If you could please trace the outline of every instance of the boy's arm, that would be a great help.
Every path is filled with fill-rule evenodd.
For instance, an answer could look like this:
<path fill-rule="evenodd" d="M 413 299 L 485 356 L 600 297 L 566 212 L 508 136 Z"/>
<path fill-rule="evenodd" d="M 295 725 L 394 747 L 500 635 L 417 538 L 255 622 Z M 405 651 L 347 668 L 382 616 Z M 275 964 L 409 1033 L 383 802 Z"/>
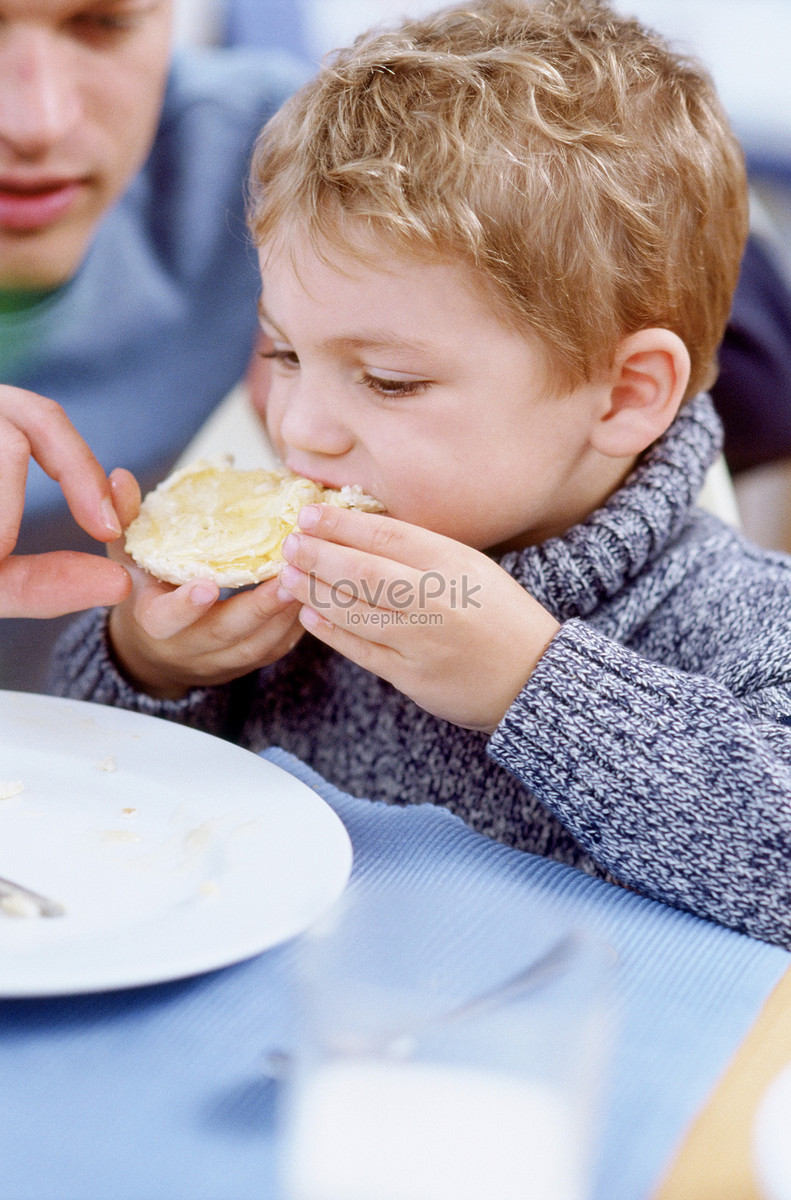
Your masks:
<path fill-rule="evenodd" d="M 521 780 L 595 858 L 620 881 L 646 895 L 791 949 L 791 730 L 758 695 L 743 703 L 721 684 L 705 676 L 688 674 L 645 659 L 576 619 L 565 623 L 490 741 L 490 755 Z M 785 685 L 785 700 L 791 712 L 791 685 Z"/>
<path fill-rule="evenodd" d="M 56 643 L 48 683 L 51 694 L 108 705 L 159 717 L 192 727 L 217 736 L 228 736 L 231 723 L 235 728 L 241 723 L 236 709 L 240 697 L 248 698 L 247 680 L 242 678 L 223 686 L 193 688 L 177 699 L 155 698 L 134 686 L 117 667 L 112 652 L 107 628 L 109 613 L 98 609 L 82 615 L 72 622 Z"/>
<path fill-rule="evenodd" d="M 280 574 L 304 606 L 300 619 L 322 640 L 387 680 L 439 717 L 492 732 L 489 753 L 550 810 L 602 867 L 622 882 L 651 897 L 791 949 L 791 730 L 758 695 L 744 703 L 724 683 L 653 662 L 574 618 L 561 626 L 495 563 L 460 545 L 390 519 L 323 508 L 317 525 L 284 548 L 291 565 Z M 783 639 L 773 639 L 780 659 L 764 677 L 788 678 Z M 791 682 L 785 685 L 785 709 L 791 722 Z M 424 622 L 429 615 L 442 618 L 437 625 Z M 400 600 L 406 621 L 396 621 Z"/>

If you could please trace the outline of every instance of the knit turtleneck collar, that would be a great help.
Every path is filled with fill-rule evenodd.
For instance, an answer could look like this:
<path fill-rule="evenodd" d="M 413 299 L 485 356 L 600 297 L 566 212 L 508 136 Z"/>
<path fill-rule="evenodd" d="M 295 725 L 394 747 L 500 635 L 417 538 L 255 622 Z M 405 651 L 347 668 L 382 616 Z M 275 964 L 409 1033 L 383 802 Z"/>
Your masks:
<path fill-rule="evenodd" d="M 562 536 L 503 556 L 500 564 L 559 620 L 587 616 L 651 563 L 677 535 L 696 501 L 708 469 L 721 449 L 722 436 L 721 424 L 708 395 L 700 395 L 686 403 L 667 432 L 645 452 L 628 478 L 603 506 Z"/>

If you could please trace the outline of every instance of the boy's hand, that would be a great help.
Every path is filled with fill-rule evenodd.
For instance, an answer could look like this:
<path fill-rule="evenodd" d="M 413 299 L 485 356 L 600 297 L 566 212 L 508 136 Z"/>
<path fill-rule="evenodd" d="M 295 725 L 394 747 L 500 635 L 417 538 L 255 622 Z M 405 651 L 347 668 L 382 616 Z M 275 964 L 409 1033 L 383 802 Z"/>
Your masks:
<path fill-rule="evenodd" d="M 353 661 L 385 679 L 434 715 L 468 728 L 492 732 L 526 682 L 560 624 L 488 556 L 438 534 L 390 518 L 321 505 L 309 505 L 299 515 L 300 532 L 290 535 L 283 548 L 287 563 L 280 573 L 283 600 L 293 597 L 303 605 L 298 618 L 307 630 Z"/>
<path fill-rule="evenodd" d="M 298 621 L 299 605 L 279 595 L 278 581 L 273 578 L 254 588 L 219 602 L 220 588 L 210 580 L 194 580 L 177 588 L 158 581 L 136 565 L 124 550 L 121 538 L 107 552 L 128 569 L 134 583 L 130 598 L 111 612 L 109 629 L 115 657 L 122 670 L 136 685 L 157 698 L 181 698 L 191 687 L 221 684 L 275 661 L 293 648 L 304 632 Z M 136 515 L 140 505 L 140 491 L 129 472 L 118 470 L 111 477 L 116 508 L 125 528 Z"/>

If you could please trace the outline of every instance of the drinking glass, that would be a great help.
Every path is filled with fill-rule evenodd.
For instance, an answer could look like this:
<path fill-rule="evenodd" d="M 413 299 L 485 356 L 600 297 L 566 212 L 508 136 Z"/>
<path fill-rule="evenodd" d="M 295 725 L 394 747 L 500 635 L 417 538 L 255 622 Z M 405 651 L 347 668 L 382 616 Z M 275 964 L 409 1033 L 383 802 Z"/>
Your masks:
<path fill-rule="evenodd" d="M 584 931 L 567 928 L 540 909 L 515 925 L 506 904 L 494 910 L 462 886 L 431 890 L 354 884 L 321 924 L 302 940 L 298 975 L 302 1033 L 285 1100 L 281 1163 L 284 1200 L 585 1200 L 611 1037 L 611 953 Z"/>

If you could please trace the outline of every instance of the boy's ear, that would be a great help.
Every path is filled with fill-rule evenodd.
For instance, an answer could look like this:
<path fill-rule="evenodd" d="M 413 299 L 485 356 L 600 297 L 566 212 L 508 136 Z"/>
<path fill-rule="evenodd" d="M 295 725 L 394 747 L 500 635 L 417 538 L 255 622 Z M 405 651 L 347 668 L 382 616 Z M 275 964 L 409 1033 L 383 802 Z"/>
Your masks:
<path fill-rule="evenodd" d="M 631 457 L 639 454 L 667 430 L 674 419 L 684 396 L 690 373 L 690 357 L 685 345 L 674 332 L 661 328 L 649 328 L 627 336 L 619 343 L 606 390 L 605 405 L 598 417 L 591 434 L 592 443 L 599 452 L 610 457 Z"/>

